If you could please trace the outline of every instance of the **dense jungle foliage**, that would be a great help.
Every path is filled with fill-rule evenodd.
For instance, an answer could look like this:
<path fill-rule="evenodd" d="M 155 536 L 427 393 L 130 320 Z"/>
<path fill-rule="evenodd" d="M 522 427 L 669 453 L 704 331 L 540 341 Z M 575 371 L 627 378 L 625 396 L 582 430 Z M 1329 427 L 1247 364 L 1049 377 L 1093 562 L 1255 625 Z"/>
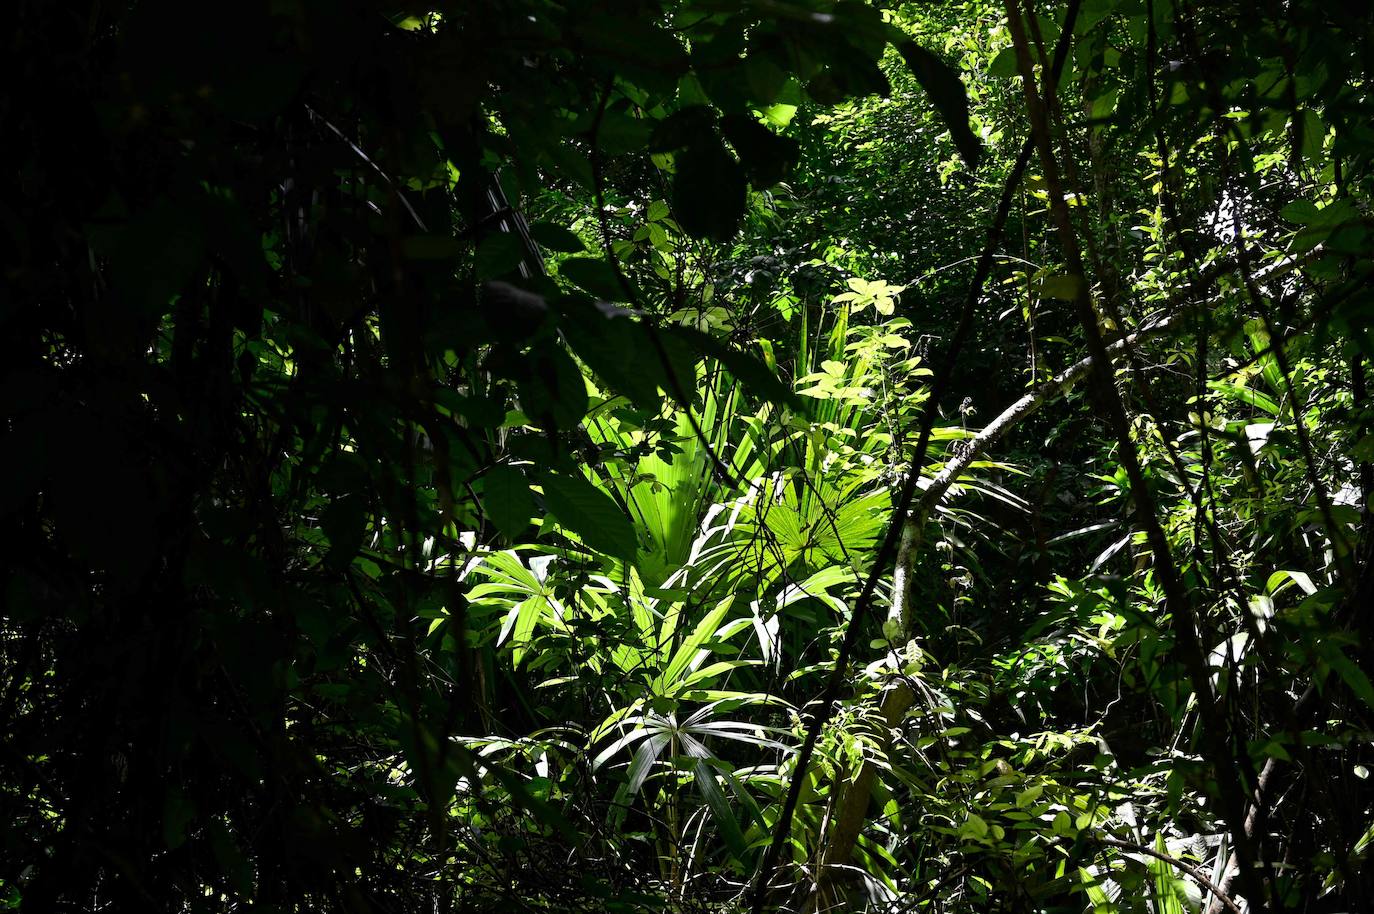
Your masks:
<path fill-rule="evenodd" d="M 1374 911 L 1374 413 L 1368 374 L 1374 351 L 1374 13 L 1365 3 L 1312 0 L 237 0 L 15 0 L 0 32 L 0 536 L 0 908 L 28 912 L 1083 912 L 1133 914 Z"/>

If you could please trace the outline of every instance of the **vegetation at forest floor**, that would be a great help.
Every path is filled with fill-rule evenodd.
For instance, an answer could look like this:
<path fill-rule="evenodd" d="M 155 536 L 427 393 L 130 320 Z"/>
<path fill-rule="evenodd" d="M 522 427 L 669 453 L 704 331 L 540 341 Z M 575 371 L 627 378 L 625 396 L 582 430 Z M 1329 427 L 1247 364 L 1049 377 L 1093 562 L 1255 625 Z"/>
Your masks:
<path fill-rule="evenodd" d="M 1374 353 L 1374 10 L 1365 2 L 1194 0 L 237 0 L 18 0 L 0 33 L 0 539 L 0 909 L 28 912 L 786 912 L 1194 914 L 1374 911 L 1374 411 L 1367 372 Z"/>

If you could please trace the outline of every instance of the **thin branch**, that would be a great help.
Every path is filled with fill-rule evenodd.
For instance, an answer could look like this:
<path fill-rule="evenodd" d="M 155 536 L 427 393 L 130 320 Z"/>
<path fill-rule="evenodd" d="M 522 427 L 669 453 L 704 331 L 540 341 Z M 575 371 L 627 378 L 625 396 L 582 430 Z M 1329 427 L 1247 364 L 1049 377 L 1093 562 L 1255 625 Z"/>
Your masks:
<path fill-rule="evenodd" d="M 1219 886 L 1197 868 L 1175 857 L 1157 851 L 1147 846 L 1124 840 L 1107 837 L 1095 836 L 1094 840 L 1105 845 L 1146 855 L 1166 863 L 1189 876 L 1208 891 L 1233 914 L 1242 914 L 1239 905 Z"/>
<path fill-rule="evenodd" d="M 1031 390 L 1009 406 L 971 439 L 966 440 L 958 454 L 935 475 L 924 488 L 915 516 L 927 517 L 948 489 L 993 445 L 1018 424 L 1069 391 L 1092 372 L 1094 360 L 1090 355 L 1080 360 Z M 1208 304 L 1204 302 L 1177 311 L 1117 340 L 1105 348 L 1108 353 L 1114 355 L 1147 339 L 1160 336 L 1184 323 L 1194 313 Z M 1209 284 L 1234 267 L 1228 260 L 1207 273 L 1187 289 L 1196 293 L 1204 283 Z M 1265 272 L 1263 279 L 1271 279 L 1299 268 L 1308 261 L 1304 258 L 1285 262 Z"/>
<path fill-rule="evenodd" d="M 422 232 L 428 232 L 426 225 L 410 202 L 388 174 L 371 158 L 364 152 L 362 148 L 325 117 L 321 115 L 308 105 L 303 106 L 311 117 L 317 119 L 348 146 L 352 151 L 378 174 L 400 201 L 411 217 Z"/>
<path fill-rule="evenodd" d="M 1062 248 L 1068 273 L 1078 279 L 1074 305 L 1091 356 L 1096 363 L 1092 372 L 1100 411 L 1118 444 L 1119 459 L 1129 481 L 1137 523 L 1144 532 L 1153 558 L 1155 575 L 1164 593 L 1179 654 L 1195 694 L 1203 723 L 1203 748 L 1217 778 L 1219 806 L 1230 830 L 1246 877 L 1252 880 L 1247 892 L 1256 908 L 1264 907 L 1263 887 L 1251 866 L 1259 859 L 1256 846 L 1244 832 L 1245 798 L 1240 778 L 1227 776 L 1231 771 L 1239 774 L 1236 742 L 1229 737 L 1230 724 L 1214 692 L 1207 656 L 1200 634 L 1197 613 L 1174 558 L 1133 439 L 1125 407 L 1111 372 L 1112 358 L 1104 340 L 1087 282 L 1080 244 L 1065 197 L 1059 164 L 1053 149 L 1046 107 L 1036 87 L 1020 0 L 1004 0 L 1027 109 L 1049 197 L 1049 210 Z"/>

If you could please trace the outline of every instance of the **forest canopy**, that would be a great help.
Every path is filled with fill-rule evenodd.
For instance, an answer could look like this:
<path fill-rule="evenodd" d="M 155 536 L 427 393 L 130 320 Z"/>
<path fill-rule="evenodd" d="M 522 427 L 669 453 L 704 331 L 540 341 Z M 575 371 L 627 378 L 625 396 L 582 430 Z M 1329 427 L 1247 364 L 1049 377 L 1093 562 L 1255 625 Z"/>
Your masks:
<path fill-rule="evenodd" d="M 1193 914 L 1374 910 L 1374 412 L 1367 373 L 1374 350 L 1374 11 L 1364 2 L 1193 0 L 395 0 L 17 1 L 0 32 L 0 537 L 0 909 L 28 912 L 1059 912 Z"/>

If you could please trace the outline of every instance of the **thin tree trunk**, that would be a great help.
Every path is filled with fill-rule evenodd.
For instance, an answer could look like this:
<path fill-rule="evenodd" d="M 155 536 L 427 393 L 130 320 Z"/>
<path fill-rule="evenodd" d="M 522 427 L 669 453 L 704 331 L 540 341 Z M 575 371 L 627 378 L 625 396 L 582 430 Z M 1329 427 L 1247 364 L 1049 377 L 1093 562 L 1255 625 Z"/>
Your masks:
<path fill-rule="evenodd" d="M 1080 245 L 1064 195 L 1059 166 L 1053 151 L 1045 105 L 1037 90 L 1019 0 L 1004 0 L 1031 126 L 1049 196 L 1050 213 L 1058 235 L 1069 274 L 1078 278 L 1074 305 L 1096 369 L 1093 373 L 1100 413 L 1119 444 L 1118 455 L 1129 480 L 1138 524 L 1144 530 L 1153 557 L 1155 574 L 1164 592 L 1179 654 L 1195 692 L 1203 723 L 1203 749 L 1217 779 L 1219 806 L 1230 831 L 1242 867 L 1247 897 L 1254 911 L 1264 910 L 1264 888 L 1255 868 L 1258 858 L 1254 844 L 1244 830 L 1245 791 L 1239 778 L 1230 776 L 1240 760 L 1229 737 L 1230 721 L 1214 695 L 1196 613 L 1176 567 L 1133 441 L 1125 408 L 1113 378 L 1112 361 L 1103 338 L 1089 290 Z"/>

